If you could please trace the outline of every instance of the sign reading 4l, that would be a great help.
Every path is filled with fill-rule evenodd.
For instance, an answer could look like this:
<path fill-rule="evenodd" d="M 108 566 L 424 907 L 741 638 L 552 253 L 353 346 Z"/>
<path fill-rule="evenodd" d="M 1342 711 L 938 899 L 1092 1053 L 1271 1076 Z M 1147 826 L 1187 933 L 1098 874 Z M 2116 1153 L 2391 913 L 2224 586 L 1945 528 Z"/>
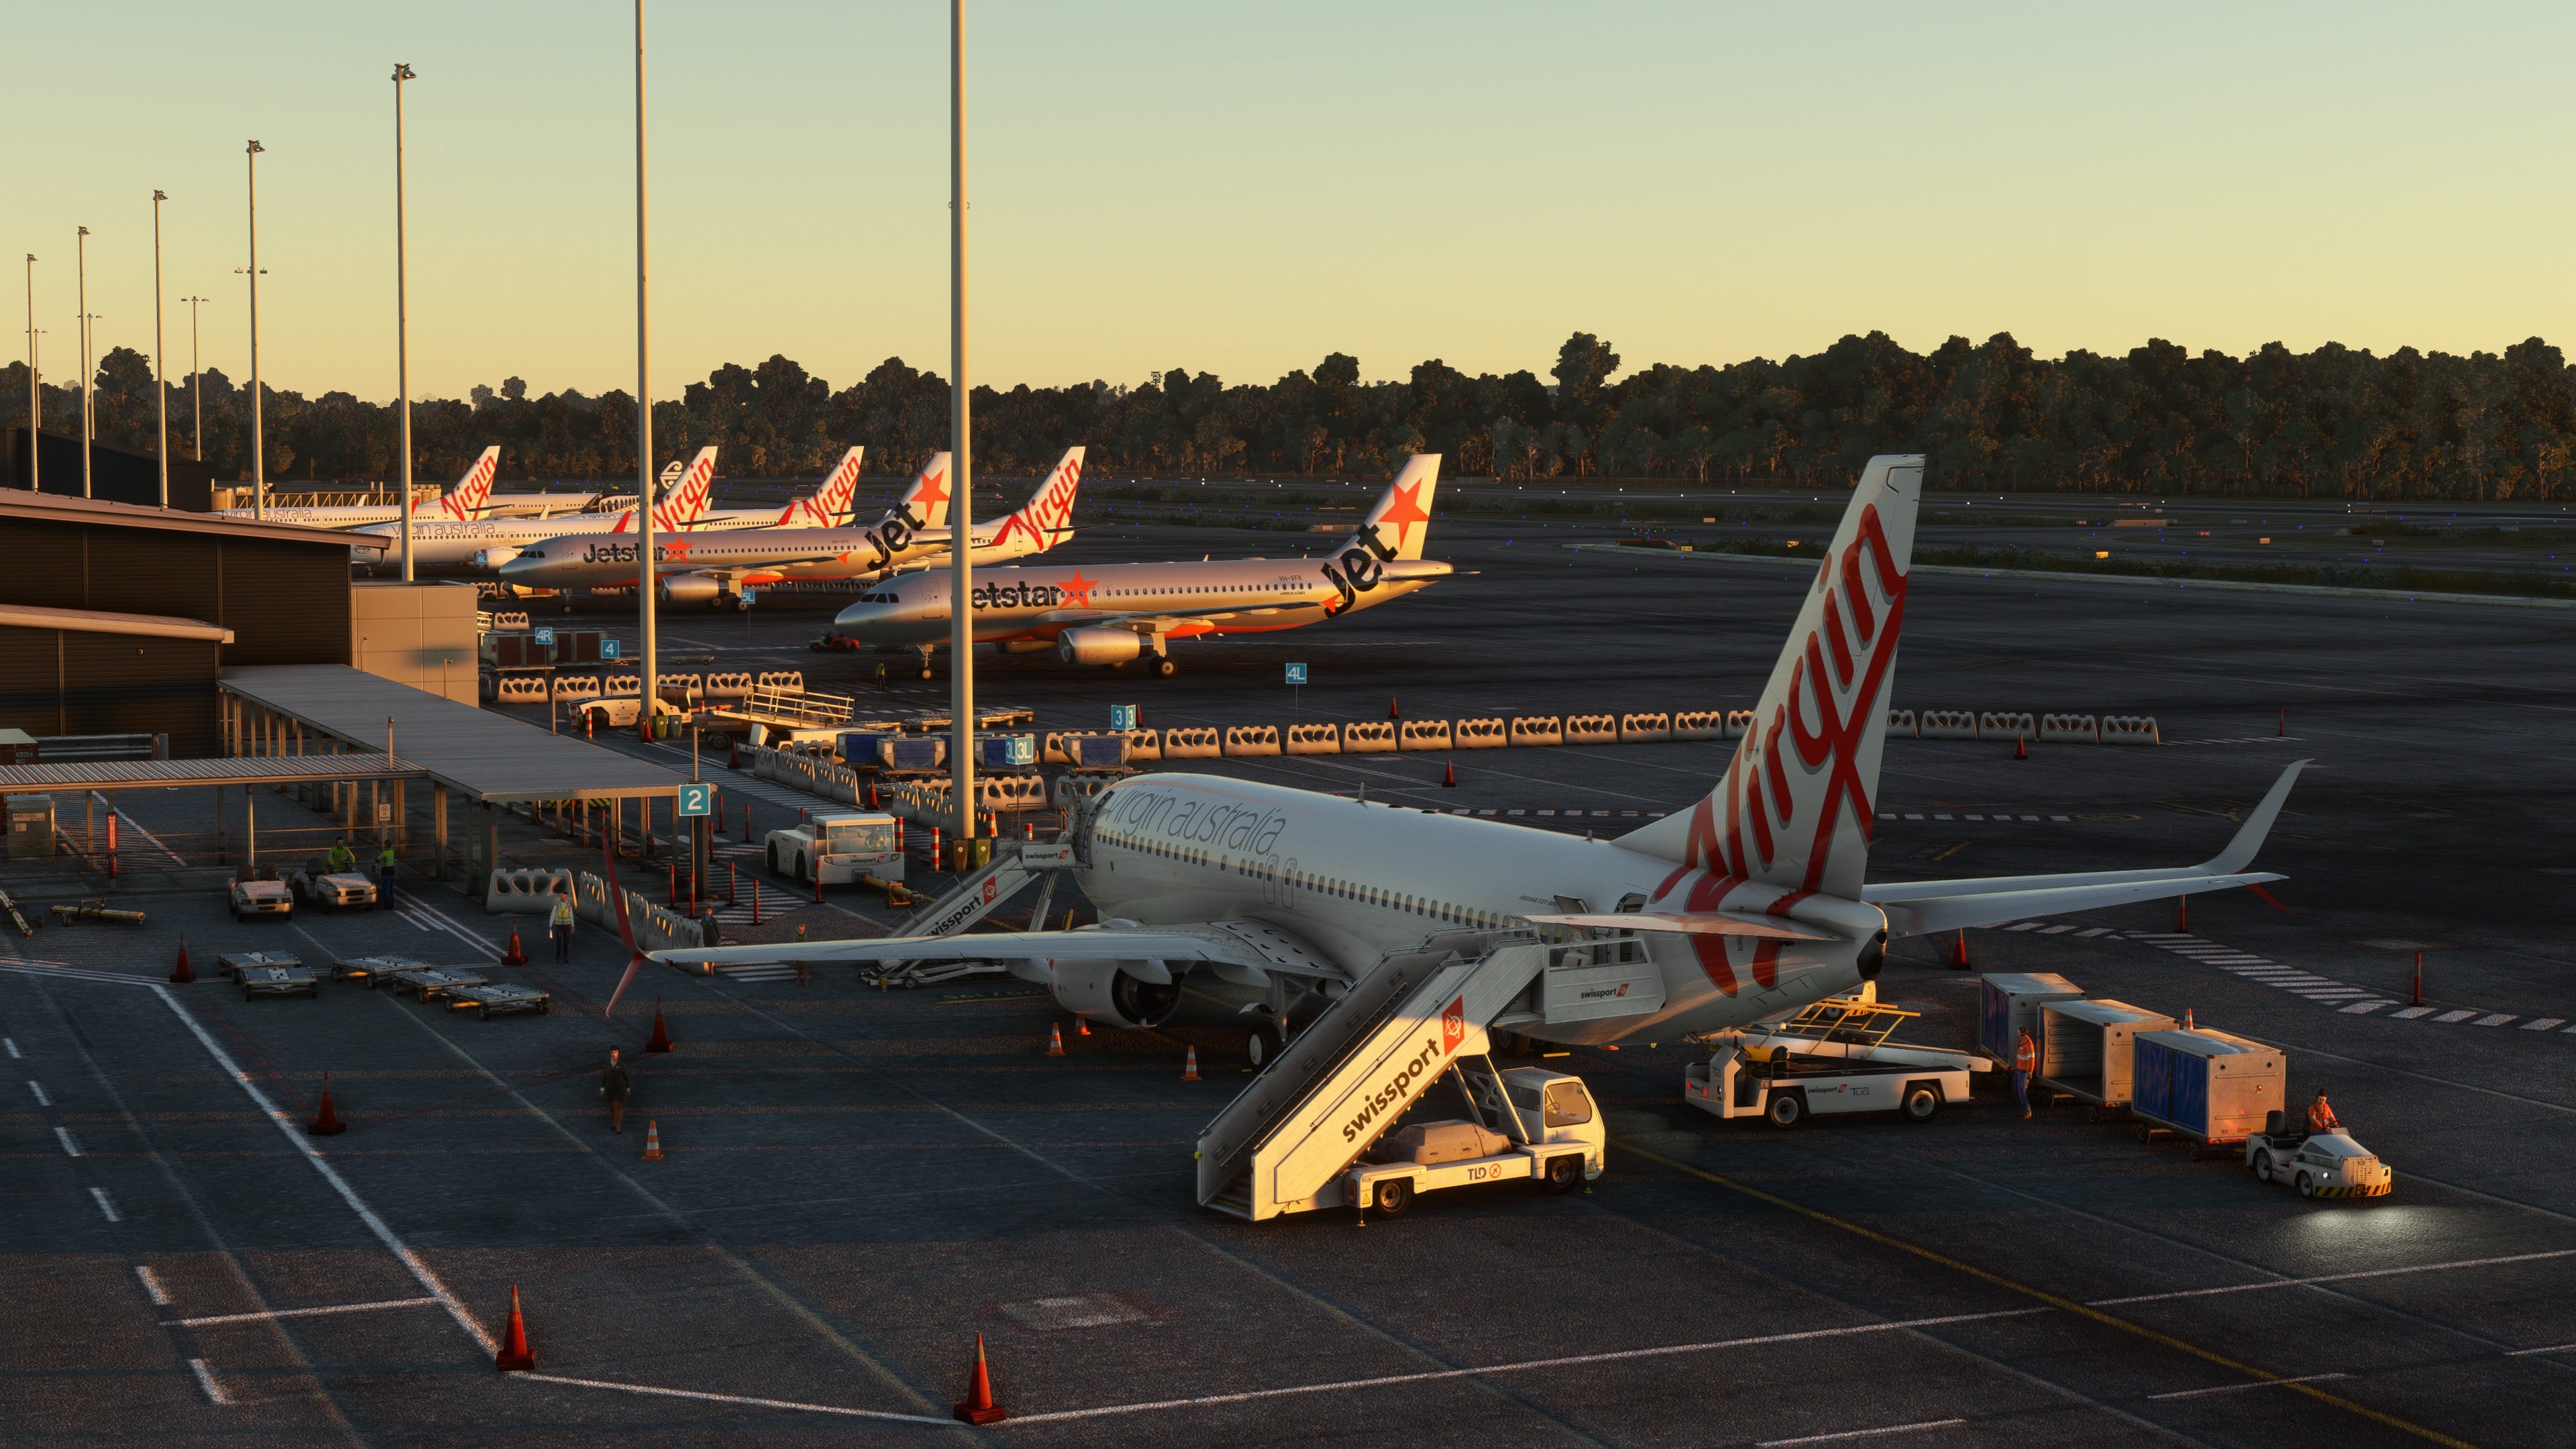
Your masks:
<path fill-rule="evenodd" d="M 712 795 L 714 786 L 710 783 L 688 783 L 678 786 L 678 814 L 683 817 L 704 817 L 712 814 Z"/>
<path fill-rule="evenodd" d="M 1303 662 L 1290 662 L 1285 665 L 1285 682 L 1294 685 L 1302 685 L 1309 682 L 1309 666 Z"/>

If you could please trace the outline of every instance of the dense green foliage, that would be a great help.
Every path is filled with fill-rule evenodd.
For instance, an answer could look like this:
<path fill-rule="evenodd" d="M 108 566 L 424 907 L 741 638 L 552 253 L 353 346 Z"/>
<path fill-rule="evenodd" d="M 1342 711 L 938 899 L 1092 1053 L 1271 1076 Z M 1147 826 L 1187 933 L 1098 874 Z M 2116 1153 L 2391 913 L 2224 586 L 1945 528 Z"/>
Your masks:
<path fill-rule="evenodd" d="M 1360 383 L 1358 361 L 1341 353 L 1267 384 L 1227 386 L 1212 374 L 1173 368 L 1131 388 L 1098 381 L 1048 388 L 976 389 L 976 450 L 980 472 L 1030 475 L 1073 442 L 1088 444 L 1093 476 L 1265 475 L 1378 476 L 1409 450 L 1444 452 L 1452 476 L 1669 478 L 1779 485 L 1843 482 L 1873 452 L 1920 451 L 1931 455 L 1935 487 L 2343 497 L 2548 498 L 2576 491 L 2576 388 L 2559 350 L 2539 339 L 2465 357 L 2403 349 L 2383 358 L 2331 344 L 2302 356 L 2274 343 L 2243 359 L 2154 340 L 2118 358 L 2079 351 L 2048 361 L 2001 334 L 1979 345 L 1957 337 L 1921 356 L 1878 333 L 1846 337 L 1817 355 L 1689 368 L 1658 364 L 1611 382 L 1621 360 L 1606 342 L 1578 332 L 1563 345 L 1547 383 L 1527 371 L 1470 377 L 1434 358 L 1401 382 Z M 814 476 L 848 443 L 866 443 L 873 474 L 904 472 L 947 440 L 945 383 L 894 358 L 839 391 L 780 355 L 751 369 L 729 364 L 655 409 L 656 448 L 668 458 L 716 442 L 729 477 Z M 531 398 L 516 378 L 466 398 L 415 403 L 416 473 L 426 480 L 452 475 L 485 443 L 504 443 L 503 477 L 617 480 L 634 474 L 632 396 L 568 391 Z M 315 398 L 270 389 L 264 401 L 268 475 L 278 479 L 380 479 L 393 471 L 393 409 L 336 391 Z M 152 383 L 147 358 L 121 347 L 101 361 L 97 386 L 102 437 L 148 447 Z M 212 369 L 204 377 L 205 452 L 225 474 L 248 476 L 247 392 Z M 76 395 L 47 387 L 47 427 L 77 431 Z M 170 400 L 177 449 L 189 451 L 190 396 L 182 384 Z M 23 363 L 0 370 L 0 415 L 27 391 Z"/>

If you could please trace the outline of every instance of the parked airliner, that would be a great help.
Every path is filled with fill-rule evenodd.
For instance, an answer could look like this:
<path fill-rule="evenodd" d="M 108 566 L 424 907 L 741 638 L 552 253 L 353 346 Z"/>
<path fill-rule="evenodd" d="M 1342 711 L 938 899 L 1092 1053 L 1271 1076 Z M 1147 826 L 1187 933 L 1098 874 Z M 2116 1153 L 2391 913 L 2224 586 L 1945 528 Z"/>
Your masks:
<path fill-rule="evenodd" d="M 1050 989 L 1060 1007 L 1116 1026 L 1150 1026 L 1171 1017 L 1187 994 L 1277 1023 L 1309 992 L 1333 998 L 1387 957 L 1441 935 L 1589 929 L 1635 933 L 1610 964 L 1585 968 L 1620 990 L 1565 1013 L 1530 1005 L 1510 1029 L 1554 1043 L 1665 1041 L 1785 1013 L 1878 976 L 1891 940 L 2277 880 L 2248 870 L 2305 762 L 2289 766 L 2219 854 L 2195 866 L 1871 885 L 1864 879 L 1924 465 L 1921 456 L 1880 456 L 1867 463 L 1741 741 L 1712 792 L 1617 840 L 1598 840 L 1213 775 L 1144 772 L 1080 804 L 1067 831 L 1077 884 L 1099 911 L 1100 924 L 1079 929 L 668 950 L 649 958 L 701 970 L 706 962 L 993 960 Z"/>
<path fill-rule="evenodd" d="M 1053 648 L 1069 663 L 1120 666 L 1151 653 L 1156 673 L 1167 677 L 1178 670 L 1167 646 L 1172 639 L 1297 628 L 1413 593 L 1452 573 L 1449 564 L 1422 559 L 1440 455 L 1414 455 L 1354 533 L 1323 557 L 996 569 L 973 583 L 974 638 L 1019 653 Z M 952 578 L 937 569 L 900 575 L 865 594 L 836 617 L 835 630 L 864 644 L 913 647 L 923 653 L 922 677 L 931 677 L 930 652 L 950 639 Z"/>
<path fill-rule="evenodd" d="M 414 506 L 415 540 L 422 525 L 431 522 L 459 522 L 487 517 L 501 449 L 496 445 L 486 447 L 453 487 L 435 501 Z M 387 505 L 325 506 L 268 506 L 263 515 L 268 522 L 327 528 L 354 528 L 391 521 L 391 528 L 374 530 L 399 534 L 402 509 L 398 503 Z M 252 508 L 215 509 L 215 516 L 245 519 L 255 516 Z"/>

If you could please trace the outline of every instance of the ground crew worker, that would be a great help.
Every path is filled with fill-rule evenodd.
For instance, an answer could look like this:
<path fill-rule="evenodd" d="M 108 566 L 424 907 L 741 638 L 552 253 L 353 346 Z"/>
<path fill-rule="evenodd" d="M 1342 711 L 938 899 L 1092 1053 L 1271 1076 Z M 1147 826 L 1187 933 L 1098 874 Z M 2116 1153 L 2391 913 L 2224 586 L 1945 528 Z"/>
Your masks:
<path fill-rule="evenodd" d="M 629 1077 L 620 1062 L 619 1049 L 611 1047 L 608 1062 L 602 1074 L 600 1091 L 609 1111 L 613 1133 L 622 1133 L 622 1121 L 630 1088 Z"/>
<path fill-rule="evenodd" d="M 2308 1109 L 2307 1118 L 2307 1129 L 2310 1135 L 2340 1129 L 2340 1125 L 2328 1101 L 2326 1092 L 2320 1088 Z"/>
<path fill-rule="evenodd" d="M 810 986 L 811 974 L 811 962 L 800 958 L 795 964 L 798 986 Z M 806 927 L 800 923 L 797 928 L 797 940 L 801 945 L 806 939 Z"/>
<path fill-rule="evenodd" d="M 391 908 L 394 904 L 395 891 L 398 878 L 398 857 L 394 847 L 389 841 L 380 852 L 377 859 L 380 887 L 378 902 L 379 909 Z"/>
<path fill-rule="evenodd" d="M 355 868 L 356 858 L 346 836 L 332 846 L 327 857 L 327 871 L 334 874 L 350 872 Z"/>
<path fill-rule="evenodd" d="M 2028 1088 L 2030 1080 L 2037 1067 L 2037 1053 L 2035 1044 L 2027 1029 L 2020 1032 L 2016 1047 L 2012 1075 L 2013 1089 L 2022 1119 L 2030 1119 L 2033 1114 Z"/>
<path fill-rule="evenodd" d="M 568 963 L 575 922 L 575 914 L 571 897 L 557 893 L 550 911 L 549 926 L 555 950 L 555 960 L 560 963 Z"/>

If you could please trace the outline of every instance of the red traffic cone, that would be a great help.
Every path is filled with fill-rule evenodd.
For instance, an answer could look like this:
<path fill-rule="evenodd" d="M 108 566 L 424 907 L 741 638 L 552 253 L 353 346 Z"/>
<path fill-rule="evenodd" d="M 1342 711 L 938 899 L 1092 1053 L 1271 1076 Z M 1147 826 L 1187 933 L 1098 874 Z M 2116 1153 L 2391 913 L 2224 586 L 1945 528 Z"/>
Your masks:
<path fill-rule="evenodd" d="M 1084 1037 L 1088 1037 L 1092 1034 L 1089 1029 L 1087 1018 L 1077 1017 L 1078 1024 L 1077 1035 Z"/>
<path fill-rule="evenodd" d="M 643 1049 L 648 1053 L 668 1053 L 674 1050 L 675 1044 L 667 1031 L 660 999 L 656 999 L 656 1011 L 651 1033 Z"/>
<path fill-rule="evenodd" d="M 1949 964 L 1952 969 L 1968 969 L 1971 963 L 1963 929 L 1958 932 Z"/>
<path fill-rule="evenodd" d="M 1002 1421 L 1006 1416 L 1005 1410 L 996 1403 L 992 1392 L 982 1336 L 978 1333 L 967 1398 L 954 1406 L 954 1417 L 962 1422 L 980 1426 Z"/>
<path fill-rule="evenodd" d="M 174 984 L 189 984 L 195 982 L 196 978 L 191 967 L 183 933 L 180 940 L 174 969 L 167 979 Z"/>
<path fill-rule="evenodd" d="M 516 1284 L 511 1288 L 511 1305 L 501 1346 L 495 1356 L 495 1367 L 498 1372 L 522 1372 L 535 1370 L 535 1363 L 529 1348 Z"/>
<path fill-rule="evenodd" d="M 729 763 L 728 768 L 737 771 L 741 770 L 741 762 L 738 739 L 731 741 Z"/>
<path fill-rule="evenodd" d="M 1066 1055 L 1059 1023 L 1050 1025 L 1050 1044 L 1045 1054 L 1051 1057 L 1061 1057 Z"/>
<path fill-rule="evenodd" d="M 1183 1081 L 1192 1082 L 1201 1080 L 1197 1066 L 1195 1046 L 1187 1048 Z"/>
<path fill-rule="evenodd" d="M 868 806 L 870 810 L 880 809 L 878 790 L 876 784 L 871 782 L 868 788 Z"/>
<path fill-rule="evenodd" d="M 2187 1006 L 2184 1012 L 2181 1029 L 2187 1032 L 2196 1030 L 2193 1019 L 2192 1008 Z"/>
<path fill-rule="evenodd" d="M 2012 758 L 2016 760 L 2025 760 L 2029 758 L 2027 747 L 2026 735 L 2017 734 L 2016 751 Z"/>
<path fill-rule="evenodd" d="M 347 1130 L 347 1124 L 336 1116 L 326 1071 L 317 1113 L 314 1119 L 306 1125 L 307 1135 L 320 1136 L 339 1135 Z"/>
<path fill-rule="evenodd" d="M 665 1160 L 658 1138 L 658 1122 L 648 1119 L 648 1135 L 646 1145 L 642 1155 L 642 1160 L 651 1161 Z"/>
<path fill-rule="evenodd" d="M 507 948 L 501 960 L 501 964 L 511 966 L 519 966 L 527 963 L 518 928 L 514 920 Z"/>
<path fill-rule="evenodd" d="M 2177 932 L 2188 932 L 2187 916 L 2188 910 L 2188 896 L 2177 897 L 2177 921 L 2176 926 Z"/>
<path fill-rule="evenodd" d="M 1454 766 L 1454 759 L 1450 759 L 1446 766 L 1442 783 L 1444 788 L 1454 788 L 1457 783 Z"/>
<path fill-rule="evenodd" d="M 1400 706 L 1398 700 L 1391 695 L 1390 700 L 1388 719 L 1397 720 L 1401 719 Z"/>

